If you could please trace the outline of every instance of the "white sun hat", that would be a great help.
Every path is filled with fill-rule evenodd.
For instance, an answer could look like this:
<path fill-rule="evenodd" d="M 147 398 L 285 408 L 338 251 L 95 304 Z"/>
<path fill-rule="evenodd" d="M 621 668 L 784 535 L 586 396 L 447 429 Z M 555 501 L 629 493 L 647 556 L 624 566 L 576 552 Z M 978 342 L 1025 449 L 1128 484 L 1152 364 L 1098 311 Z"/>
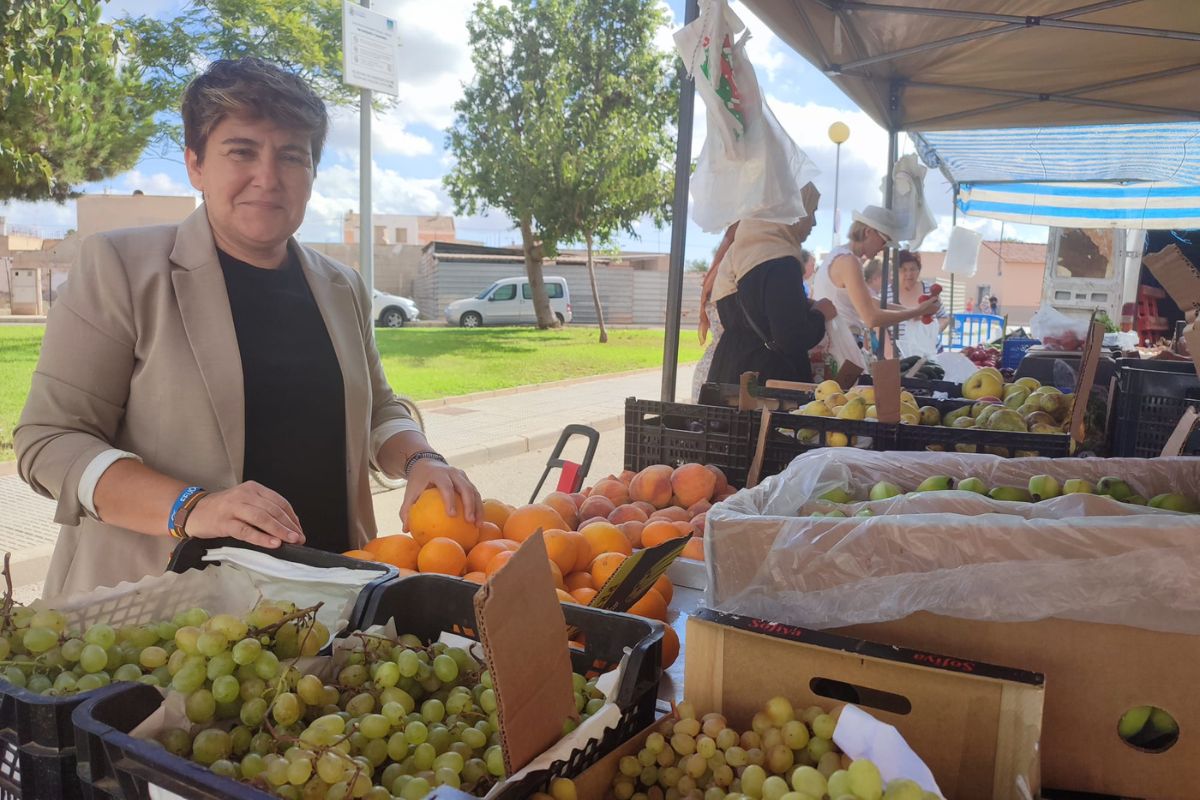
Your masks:
<path fill-rule="evenodd" d="M 898 243 L 899 223 L 896 215 L 892 210 L 874 205 L 870 205 L 859 211 L 852 212 L 853 221 L 860 222 L 877 231 L 892 244 Z"/>

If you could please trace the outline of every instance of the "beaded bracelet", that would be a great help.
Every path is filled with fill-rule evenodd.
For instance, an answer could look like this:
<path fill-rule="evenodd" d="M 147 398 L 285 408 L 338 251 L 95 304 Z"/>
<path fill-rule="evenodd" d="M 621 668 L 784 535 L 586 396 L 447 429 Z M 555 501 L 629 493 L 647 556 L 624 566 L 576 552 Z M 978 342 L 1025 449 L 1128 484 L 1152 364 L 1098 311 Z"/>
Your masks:
<path fill-rule="evenodd" d="M 173 504 L 168 521 L 168 532 L 171 537 L 182 540 L 189 538 L 183 529 L 192 508 L 208 493 L 200 486 L 189 486 L 183 490 Z"/>
<path fill-rule="evenodd" d="M 434 451 L 420 451 L 410 456 L 406 463 L 404 470 L 405 477 L 409 474 L 414 465 L 419 461 L 425 459 L 431 459 L 439 461 L 444 464 L 448 463 L 446 459 L 440 454 Z"/>

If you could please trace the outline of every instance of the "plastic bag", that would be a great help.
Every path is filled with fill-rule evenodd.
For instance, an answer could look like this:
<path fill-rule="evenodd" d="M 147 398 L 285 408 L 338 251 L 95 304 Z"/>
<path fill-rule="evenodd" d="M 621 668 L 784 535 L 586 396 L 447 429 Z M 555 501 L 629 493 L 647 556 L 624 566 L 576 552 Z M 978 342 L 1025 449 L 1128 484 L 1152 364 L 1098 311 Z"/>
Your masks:
<path fill-rule="evenodd" d="M 909 249 L 917 250 L 927 235 L 937 228 L 937 223 L 927 206 L 924 194 L 924 179 L 928 169 L 919 162 L 916 154 L 908 154 L 898 160 L 893 170 L 893 202 L 891 207 L 898 222 L 898 239 L 908 242 Z M 886 177 L 881 185 L 881 191 L 886 197 L 887 183 Z"/>
<path fill-rule="evenodd" d="M 963 491 L 925 492 L 842 506 L 846 518 L 815 518 L 795 515 L 834 508 L 818 497 L 833 488 L 850 488 L 863 497 L 881 479 L 911 490 L 928 476 L 979 477 L 989 486 L 1024 486 L 1034 474 L 1096 481 L 1107 475 L 1121 476 L 1144 497 L 1171 491 L 1192 495 L 1200 483 L 1200 459 L 1011 459 L 975 454 L 869 452 L 850 448 L 824 448 L 797 457 L 785 471 L 722 502 L 708 512 L 705 542 L 708 576 L 707 603 L 711 608 L 812 628 L 828 628 L 901 619 L 919 611 L 984 621 L 1030 621 L 1052 617 L 1129 626 L 1170 633 L 1200 634 L 1200 517 L 1120 503 L 1102 495 L 1072 494 L 1036 503 L 1003 502 Z M 854 517 L 861 509 L 870 509 L 874 516 Z"/>
<path fill-rule="evenodd" d="M 827 322 L 827 330 L 828 352 L 836 363 L 836 369 L 840 369 L 842 364 L 848 361 L 855 364 L 865 372 L 867 368 L 865 355 L 847 324 L 839 317 L 835 317 Z"/>
<path fill-rule="evenodd" d="M 1046 348 L 1051 350 L 1070 351 L 1082 350 L 1085 342 L 1088 329 L 1088 321 L 1067 316 L 1047 304 L 1043 304 L 1030 320 L 1030 327 L 1033 338 L 1039 339 Z"/>
<path fill-rule="evenodd" d="M 745 48 L 749 32 L 724 0 L 702 1 L 699 18 L 675 34 L 676 46 L 707 108 L 707 136 L 691 179 L 691 217 L 706 232 L 720 232 L 739 219 L 757 219 L 789 224 L 809 215 L 801 196 L 801 189 L 820 173 L 815 165 L 784 131 L 762 96 Z"/>
<path fill-rule="evenodd" d="M 915 356 L 931 360 L 938 356 L 938 348 L 941 336 L 940 325 L 936 322 L 925 324 L 916 319 L 905 322 L 904 332 L 898 340 L 897 345 L 903 358 Z"/>

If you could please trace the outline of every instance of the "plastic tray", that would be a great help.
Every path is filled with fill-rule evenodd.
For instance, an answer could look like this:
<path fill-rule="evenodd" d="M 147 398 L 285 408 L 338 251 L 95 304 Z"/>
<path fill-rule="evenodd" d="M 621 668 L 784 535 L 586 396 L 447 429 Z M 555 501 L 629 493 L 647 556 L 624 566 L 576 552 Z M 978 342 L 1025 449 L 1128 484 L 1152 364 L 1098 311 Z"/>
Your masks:
<path fill-rule="evenodd" d="M 1117 392 L 1113 428 L 1112 455 L 1118 457 L 1158 457 L 1185 410 L 1190 406 L 1200 410 L 1200 380 L 1192 362 L 1144 361 L 1120 359 L 1117 370 Z M 1185 446 L 1183 455 L 1200 455 L 1200 433 L 1193 433 Z"/>
<path fill-rule="evenodd" d="M 79 740 L 79 776 L 88 799 L 150 800 L 151 784 L 174 793 L 187 800 L 270 800 L 274 795 L 215 775 L 199 764 L 171 755 L 162 748 L 127 734 L 163 703 L 158 690 L 138 683 L 105 688 L 78 708 L 73 717 Z M 623 713 L 621 723 L 598 741 L 574 752 L 567 761 L 557 762 L 549 772 L 530 775 L 526 779 L 507 785 L 499 795 L 506 800 L 527 797 L 542 789 L 551 777 L 576 775 L 654 721 L 657 689 L 661 673 L 662 625 L 636 617 L 572 604 L 562 605 L 568 625 L 579 628 L 585 636 L 586 651 L 571 651 L 574 668 L 582 673 L 594 672 L 598 665 L 615 665 L 629 649 L 626 671 L 615 700 Z M 398 630 L 432 640 L 445 630 L 476 639 L 473 601 L 478 585 L 442 575 L 424 574 L 395 579 L 373 594 L 366 614 L 370 625 L 395 619 Z"/>
<path fill-rule="evenodd" d="M 1004 343 L 1001 359 L 1001 368 L 1016 370 L 1026 353 L 1032 346 L 1040 344 L 1040 340 L 1029 338 L 1007 338 Z"/>
<path fill-rule="evenodd" d="M 86 692 L 61 698 L 39 695 L 0 680 L 0 800 L 7 798 L 63 798 L 70 800 L 83 797 L 76 773 L 76 739 L 71 717 L 73 710 L 97 692 Z M 233 539 L 207 540 L 190 539 L 181 543 L 173 553 L 168 569 L 177 572 L 205 568 L 204 554 L 210 547 L 235 546 L 261 550 L 281 559 L 316 566 L 333 566 L 382 570 L 381 578 L 367 585 L 356 600 L 352 623 L 360 619 L 371 593 L 398 574 L 395 568 L 301 547 L 285 545 L 275 551 L 257 548 Z M 150 608 L 150 602 L 161 598 L 140 596 L 126 601 L 120 600 L 87 610 L 77 621 L 83 624 L 104 620 L 116 625 L 137 624 L 169 616 L 192 605 L 188 597 L 172 597 L 169 607 Z"/>

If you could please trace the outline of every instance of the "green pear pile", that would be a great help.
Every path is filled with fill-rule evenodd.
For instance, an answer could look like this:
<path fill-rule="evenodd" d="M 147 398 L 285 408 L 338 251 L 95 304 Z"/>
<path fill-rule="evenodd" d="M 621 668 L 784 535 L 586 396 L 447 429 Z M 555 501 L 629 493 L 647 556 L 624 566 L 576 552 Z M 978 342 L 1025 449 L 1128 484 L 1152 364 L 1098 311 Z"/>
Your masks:
<path fill-rule="evenodd" d="M 985 368 L 978 371 L 963 386 L 963 397 L 976 402 L 940 416 L 934 407 L 921 408 L 922 422 L 958 428 L 977 428 L 989 430 L 1044 434 L 1069 433 L 1075 397 L 1072 393 L 1064 394 L 1054 386 L 1043 386 L 1034 378 L 1024 377 L 1011 384 L 1004 384 L 997 370 Z"/>
<path fill-rule="evenodd" d="M 1123 503 L 1185 513 L 1200 513 L 1200 502 L 1196 498 L 1176 493 L 1161 493 L 1148 499 L 1138 494 L 1125 480 L 1110 476 L 1102 478 L 1095 484 L 1083 479 L 1070 479 L 1061 482 L 1055 477 L 1043 474 L 1031 477 L 1027 486 L 1000 486 L 990 487 L 978 477 L 971 477 L 958 481 L 946 475 L 930 476 L 909 492 L 897 484 L 886 481 L 877 482 L 869 491 L 866 500 L 874 501 L 887 499 L 908 493 L 957 490 L 985 495 L 995 500 L 1017 502 L 1038 502 L 1069 494 L 1094 494 L 1106 496 Z M 820 495 L 818 499 L 840 505 L 858 502 L 862 499 L 844 488 L 834 488 Z M 812 513 L 811 517 L 847 517 L 846 513 L 840 510 Z M 861 509 L 855 516 L 873 516 L 870 509 Z"/>

